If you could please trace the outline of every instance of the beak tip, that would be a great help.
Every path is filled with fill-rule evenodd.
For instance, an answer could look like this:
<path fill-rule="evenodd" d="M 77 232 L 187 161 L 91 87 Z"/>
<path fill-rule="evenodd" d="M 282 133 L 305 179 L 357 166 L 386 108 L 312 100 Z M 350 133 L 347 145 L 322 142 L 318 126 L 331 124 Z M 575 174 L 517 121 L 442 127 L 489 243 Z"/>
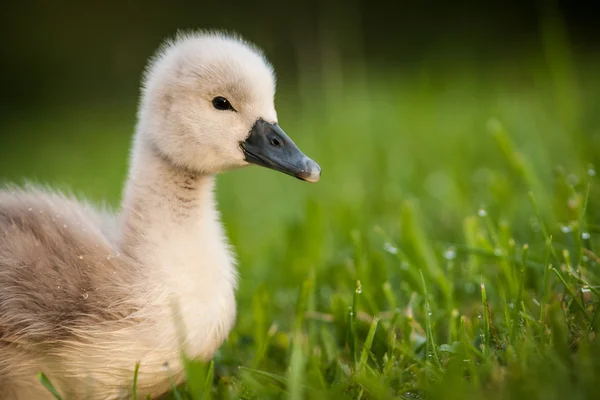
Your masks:
<path fill-rule="evenodd" d="M 311 160 L 309 162 L 308 168 L 300 174 L 299 175 L 298 177 L 305 181 L 312 183 L 315 183 L 319 181 L 321 176 L 321 167 L 315 162 Z"/>

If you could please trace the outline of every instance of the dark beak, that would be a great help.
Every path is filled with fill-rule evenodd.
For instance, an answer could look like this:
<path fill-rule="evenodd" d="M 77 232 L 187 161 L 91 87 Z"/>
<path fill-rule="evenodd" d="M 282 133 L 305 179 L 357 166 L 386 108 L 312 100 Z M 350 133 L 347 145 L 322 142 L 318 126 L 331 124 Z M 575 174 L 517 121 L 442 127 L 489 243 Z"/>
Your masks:
<path fill-rule="evenodd" d="M 308 182 L 316 182 L 320 179 L 321 169 L 317 163 L 303 154 L 295 144 L 277 124 L 271 124 L 259 118 L 254 125 L 247 139 L 240 144 L 245 156 L 247 162 L 255 164 L 282 172 Z"/>

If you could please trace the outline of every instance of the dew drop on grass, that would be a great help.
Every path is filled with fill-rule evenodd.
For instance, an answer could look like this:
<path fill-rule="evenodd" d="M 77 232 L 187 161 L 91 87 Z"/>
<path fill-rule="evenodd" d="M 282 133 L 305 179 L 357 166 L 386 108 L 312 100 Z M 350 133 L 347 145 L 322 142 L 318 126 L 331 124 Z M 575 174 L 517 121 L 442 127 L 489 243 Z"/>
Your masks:
<path fill-rule="evenodd" d="M 594 176 L 596 175 L 596 172 L 594 168 L 592 167 L 590 167 L 587 172 L 589 176 L 593 177 Z"/>
<path fill-rule="evenodd" d="M 571 228 L 569 226 L 565 225 L 561 225 L 560 229 L 561 231 L 562 232 L 566 234 L 570 232 L 571 232 Z"/>
<path fill-rule="evenodd" d="M 453 248 L 448 248 L 444 253 L 444 255 L 443 255 L 446 260 L 452 260 L 456 258 L 456 250 Z"/>
<path fill-rule="evenodd" d="M 396 254 L 398 253 L 398 249 L 390 243 L 389 242 L 385 242 L 384 245 L 384 250 L 389 253 L 392 254 Z"/>
<path fill-rule="evenodd" d="M 581 237 L 582 239 L 586 240 L 590 239 L 590 233 L 588 232 L 582 232 Z"/>
<path fill-rule="evenodd" d="M 502 249 L 498 248 L 495 248 L 494 251 L 494 255 L 500 257 L 498 256 L 502 256 L 503 252 L 502 253 Z"/>
<path fill-rule="evenodd" d="M 481 208 L 477 212 L 480 217 L 484 217 L 487 216 L 487 211 L 485 209 Z"/>
<path fill-rule="evenodd" d="M 362 286 L 360 282 L 361 281 L 357 281 L 356 293 L 359 294 L 363 293 L 362 292 Z"/>

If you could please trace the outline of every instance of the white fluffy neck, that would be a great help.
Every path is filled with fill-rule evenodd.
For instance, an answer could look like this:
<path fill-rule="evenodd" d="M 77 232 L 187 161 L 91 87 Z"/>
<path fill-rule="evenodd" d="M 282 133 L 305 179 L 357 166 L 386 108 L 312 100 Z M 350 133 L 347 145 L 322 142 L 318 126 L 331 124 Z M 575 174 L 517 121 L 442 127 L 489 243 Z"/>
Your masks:
<path fill-rule="evenodd" d="M 147 278 L 145 283 L 147 291 L 148 317 L 156 326 L 156 334 L 161 346 L 165 343 L 176 343 L 173 337 L 174 331 L 168 329 L 174 322 L 171 308 L 174 300 L 183 319 L 187 352 L 194 356 L 208 359 L 213 355 L 231 329 L 235 316 L 234 292 L 236 284 L 234 261 L 221 225 L 214 197 L 214 177 L 193 172 L 177 167 L 160 155 L 142 140 L 137 140 L 134 148 L 132 164 L 123 202 L 122 226 L 119 245 L 123 253 L 137 260 L 145 270 Z"/>
<path fill-rule="evenodd" d="M 163 242 L 182 230 L 198 230 L 205 223 L 219 223 L 213 194 L 214 180 L 213 175 L 204 175 L 177 167 L 142 140 L 137 140 L 134 146 L 131 166 L 122 204 L 122 234 L 120 244 L 124 252 L 146 265 L 149 250 L 165 246 Z"/>

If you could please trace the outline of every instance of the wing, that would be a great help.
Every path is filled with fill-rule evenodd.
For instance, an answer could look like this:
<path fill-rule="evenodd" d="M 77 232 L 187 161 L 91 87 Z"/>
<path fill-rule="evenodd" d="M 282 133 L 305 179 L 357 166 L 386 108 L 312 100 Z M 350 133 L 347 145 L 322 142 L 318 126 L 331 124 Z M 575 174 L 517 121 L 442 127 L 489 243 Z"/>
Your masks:
<path fill-rule="evenodd" d="M 135 270 L 130 261 L 116 252 L 111 236 L 115 222 L 114 217 L 72 197 L 39 189 L 0 191 L 0 342 L 16 344 L 47 343 L 67 340 L 81 326 L 122 318 L 129 312 L 127 307 L 121 306 L 124 300 L 124 289 L 131 280 L 131 271 Z"/>

